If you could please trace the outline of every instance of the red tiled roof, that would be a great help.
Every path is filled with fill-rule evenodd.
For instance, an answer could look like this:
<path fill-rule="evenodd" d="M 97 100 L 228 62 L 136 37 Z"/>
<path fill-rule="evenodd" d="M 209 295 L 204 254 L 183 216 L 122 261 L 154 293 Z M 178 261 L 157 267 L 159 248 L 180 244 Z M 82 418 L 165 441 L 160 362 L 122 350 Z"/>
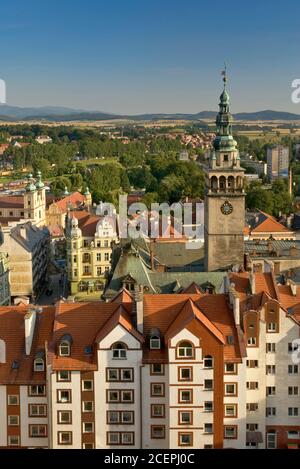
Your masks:
<path fill-rule="evenodd" d="M 291 233 L 291 230 L 290 230 L 276 220 L 275 218 L 268 214 L 264 212 L 260 211 L 266 218 L 259 224 L 254 228 L 251 231 L 251 233 L 261 233 L 263 232 L 272 234 L 273 233 L 281 232 L 283 233 L 287 232 Z"/>
<path fill-rule="evenodd" d="M 24 199 L 23 195 L 19 195 L 21 196 L 1 196 L 0 199 L 0 208 L 4 208 L 2 209 L 9 208 L 16 208 L 21 209 L 19 208 L 24 208 Z"/>
<path fill-rule="evenodd" d="M 85 202 L 85 196 L 83 195 L 79 192 L 75 192 L 55 202 L 54 203 L 60 208 L 62 212 L 66 212 L 68 208 L 69 204 L 70 205 L 74 208 L 78 207 L 79 206 Z"/>

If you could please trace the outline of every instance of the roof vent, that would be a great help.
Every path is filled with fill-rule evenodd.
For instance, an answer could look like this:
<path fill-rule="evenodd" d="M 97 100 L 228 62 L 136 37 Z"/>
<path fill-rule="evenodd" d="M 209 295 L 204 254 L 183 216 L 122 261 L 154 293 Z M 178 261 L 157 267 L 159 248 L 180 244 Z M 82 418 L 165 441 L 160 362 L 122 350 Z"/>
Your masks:
<path fill-rule="evenodd" d="M 12 364 L 11 368 L 12 366 L 12 369 L 19 369 L 20 363 L 19 365 L 19 361 L 15 360 L 13 360 Z"/>
<path fill-rule="evenodd" d="M 84 351 L 85 355 L 91 355 L 93 351 L 93 349 L 92 345 L 89 345 L 84 347 Z"/>

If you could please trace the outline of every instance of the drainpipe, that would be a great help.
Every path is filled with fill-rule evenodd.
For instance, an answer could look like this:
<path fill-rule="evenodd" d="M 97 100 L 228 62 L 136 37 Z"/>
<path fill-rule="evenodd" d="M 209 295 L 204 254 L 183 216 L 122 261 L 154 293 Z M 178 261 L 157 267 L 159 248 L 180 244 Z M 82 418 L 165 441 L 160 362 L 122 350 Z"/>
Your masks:
<path fill-rule="evenodd" d="M 142 384 L 143 386 L 142 379 L 142 372 L 144 368 L 144 365 L 140 365 L 140 449 L 143 449 L 143 412 L 142 408 L 143 402 L 142 395 L 143 397 L 142 388 Z"/>

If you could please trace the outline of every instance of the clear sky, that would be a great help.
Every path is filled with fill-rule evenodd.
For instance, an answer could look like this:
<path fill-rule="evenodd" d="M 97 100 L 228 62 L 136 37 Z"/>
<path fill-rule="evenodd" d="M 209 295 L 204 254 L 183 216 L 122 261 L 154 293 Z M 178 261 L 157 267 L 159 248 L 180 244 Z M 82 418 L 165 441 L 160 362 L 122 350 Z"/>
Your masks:
<path fill-rule="evenodd" d="M 268 109 L 283 110 L 300 113 L 300 106 L 291 102 L 291 81 L 300 77 L 300 0 L 222 0 L 15 0 L 1 2 L 1 23 L 0 34 L 1 46 L 0 77 L 7 83 L 7 104 L 26 106 L 59 105 L 75 108 L 121 113 L 166 112 L 194 112 L 217 109 L 217 101 L 221 86 L 221 72 L 225 60 L 228 68 L 230 92 L 233 112 Z"/>

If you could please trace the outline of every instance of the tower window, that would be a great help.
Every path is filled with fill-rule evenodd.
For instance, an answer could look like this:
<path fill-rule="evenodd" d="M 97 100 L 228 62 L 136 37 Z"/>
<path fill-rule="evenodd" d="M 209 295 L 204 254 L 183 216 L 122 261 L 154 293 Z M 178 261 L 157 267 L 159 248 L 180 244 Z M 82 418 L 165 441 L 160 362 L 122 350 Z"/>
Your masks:
<path fill-rule="evenodd" d="M 229 160 L 229 156 L 228 155 L 224 155 L 224 162 L 228 162 Z"/>

